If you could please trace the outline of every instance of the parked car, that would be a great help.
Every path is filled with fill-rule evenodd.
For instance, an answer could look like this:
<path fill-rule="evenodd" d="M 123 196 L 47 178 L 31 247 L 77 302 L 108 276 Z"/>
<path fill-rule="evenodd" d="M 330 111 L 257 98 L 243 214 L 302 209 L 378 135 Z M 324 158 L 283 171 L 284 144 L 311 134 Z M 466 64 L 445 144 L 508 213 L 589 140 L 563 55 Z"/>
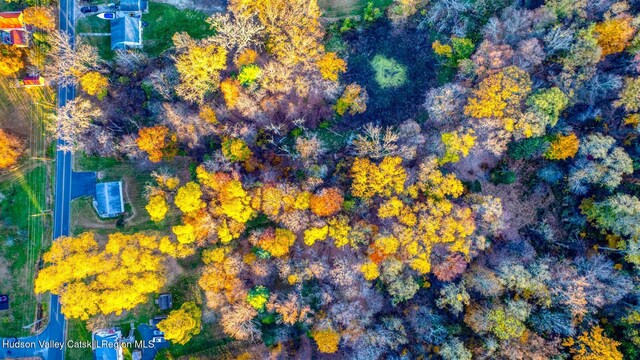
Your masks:
<path fill-rule="evenodd" d="M 98 6 L 92 5 L 90 6 L 84 6 L 80 8 L 80 11 L 83 13 L 91 13 L 96 12 L 99 10 Z"/>
<path fill-rule="evenodd" d="M 109 20 L 115 19 L 115 13 L 100 13 L 102 14 L 98 14 L 97 17 L 104 19 Z"/>

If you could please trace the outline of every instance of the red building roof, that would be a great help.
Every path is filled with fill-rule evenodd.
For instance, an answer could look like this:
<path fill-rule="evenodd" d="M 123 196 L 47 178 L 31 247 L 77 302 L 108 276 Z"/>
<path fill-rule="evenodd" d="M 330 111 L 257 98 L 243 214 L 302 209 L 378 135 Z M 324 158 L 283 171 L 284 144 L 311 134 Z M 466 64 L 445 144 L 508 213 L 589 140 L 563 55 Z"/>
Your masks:
<path fill-rule="evenodd" d="M 39 76 L 27 76 L 22 79 L 22 84 L 25 86 L 37 86 L 44 85 L 44 78 L 43 78 Z"/>
<path fill-rule="evenodd" d="M 20 29 L 24 27 L 22 12 L 0 12 L 0 30 Z"/>
<path fill-rule="evenodd" d="M 28 40 L 27 32 L 23 30 L 11 30 L 10 32 L 12 44 L 15 46 L 28 46 Z"/>

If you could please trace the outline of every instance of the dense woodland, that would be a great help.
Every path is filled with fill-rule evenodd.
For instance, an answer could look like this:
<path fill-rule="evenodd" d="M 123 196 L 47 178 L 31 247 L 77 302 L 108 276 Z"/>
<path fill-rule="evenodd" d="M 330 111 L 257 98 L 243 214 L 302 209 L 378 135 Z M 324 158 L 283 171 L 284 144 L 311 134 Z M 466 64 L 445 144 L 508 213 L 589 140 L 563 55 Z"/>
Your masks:
<path fill-rule="evenodd" d="M 640 182 L 633 172 L 640 164 L 640 2 L 604 0 L 493 1 L 489 0 L 396 0 L 387 8 L 366 7 L 360 17 L 326 21 L 315 0 L 230 0 L 227 13 L 212 15 L 207 21 L 216 34 L 202 39 L 176 32 L 172 47 L 155 59 L 138 50 L 118 51 L 113 61 L 100 60 L 96 49 L 79 39 L 74 49 L 64 35 L 51 31 L 46 36 L 47 58 L 38 64 L 26 55 L 21 61 L 58 84 L 77 84 L 83 94 L 50 116 L 51 134 L 65 140 L 69 151 L 133 162 L 141 166 L 163 164 L 146 185 L 147 213 L 166 232 L 114 232 L 106 237 L 89 232 L 55 242 L 44 258 L 47 265 L 37 276 L 36 291 L 60 294 L 65 316 L 99 324 L 134 308 L 169 286 L 169 263 L 195 266 L 203 298 L 185 303 L 158 326 L 169 340 L 183 345 L 199 332 L 203 321 L 217 324 L 228 337 L 243 344 L 237 358 L 306 359 L 640 359 Z M 178 158 L 190 159 L 187 178 L 175 165 Z M 20 140 L 0 134 L 11 148 L 18 154 Z M 170 211 L 180 211 L 179 224 L 165 218 Z"/>

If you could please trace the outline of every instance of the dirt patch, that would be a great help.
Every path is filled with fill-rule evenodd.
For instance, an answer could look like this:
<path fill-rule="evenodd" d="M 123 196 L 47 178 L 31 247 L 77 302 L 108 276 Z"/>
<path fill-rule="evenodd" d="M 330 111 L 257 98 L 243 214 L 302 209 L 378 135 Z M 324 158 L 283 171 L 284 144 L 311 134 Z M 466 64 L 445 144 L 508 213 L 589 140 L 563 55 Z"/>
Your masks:
<path fill-rule="evenodd" d="M 154 2 L 167 4 L 172 5 L 180 9 L 188 9 L 201 11 L 208 14 L 218 13 L 226 11 L 227 5 L 227 0 L 154 0 Z"/>

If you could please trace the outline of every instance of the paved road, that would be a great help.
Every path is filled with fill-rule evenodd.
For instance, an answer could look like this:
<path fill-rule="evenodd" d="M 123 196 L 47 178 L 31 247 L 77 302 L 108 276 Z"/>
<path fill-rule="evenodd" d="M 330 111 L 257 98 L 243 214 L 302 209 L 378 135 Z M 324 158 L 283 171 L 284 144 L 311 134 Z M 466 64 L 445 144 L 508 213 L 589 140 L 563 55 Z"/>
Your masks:
<path fill-rule="evenodd" d="M 39 334 L 34 336 L 16 339 L 0 339 L 0 359 L 6 359 L 37 356 L 47 360 L 64 360 L 64 344 L 66 340 L 66 321 L 61 312 L 58 296 L 51 295 L 49 310 L 49 320 L 47 328 Z M 56 172 L 54 196 L 55 200 L 54 209 L 54 220 L 53 239 L 69 235 L 72 191 L 72 153 L 57 151 L 56 156 Z M 75 0 L 60 0 L 59 17 L 60 21 L 59 28 L 70 35 L 71 41 L 75 41 Z M 58 87 L 58 106 L 62 107 L 70 100 L 75 99 L 75 87 Z M 24 344 L 22 348 L 14 348 L 13 343 Z M 58 145 L 62 144 L 59 139 Z"/>

